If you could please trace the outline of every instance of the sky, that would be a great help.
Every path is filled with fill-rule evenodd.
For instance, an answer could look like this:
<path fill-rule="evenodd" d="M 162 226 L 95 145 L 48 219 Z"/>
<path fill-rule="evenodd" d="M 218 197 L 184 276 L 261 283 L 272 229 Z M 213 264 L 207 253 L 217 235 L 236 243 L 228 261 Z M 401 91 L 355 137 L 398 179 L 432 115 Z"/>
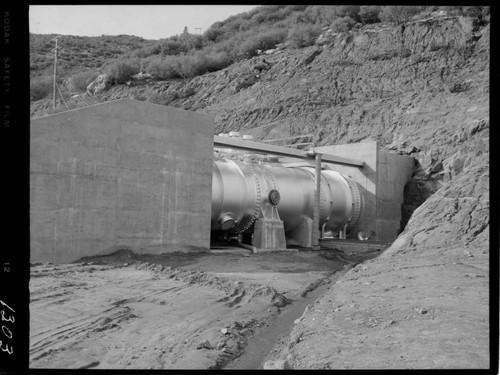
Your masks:
<path fill-rule="evenodd" d="M 203 33 L 215 22 L 224 20 L 232 15 L 249 11 L 259 5 L 62 5 L 31 5 L 29 9 L 29 32 L 39 34 L 54 34 L 88 36 L 115 35 L 123 34 L 138 36 L 147 39 L 155 39 L 166 38 L 183 32 L 186 25 L 190 34 Z"/>

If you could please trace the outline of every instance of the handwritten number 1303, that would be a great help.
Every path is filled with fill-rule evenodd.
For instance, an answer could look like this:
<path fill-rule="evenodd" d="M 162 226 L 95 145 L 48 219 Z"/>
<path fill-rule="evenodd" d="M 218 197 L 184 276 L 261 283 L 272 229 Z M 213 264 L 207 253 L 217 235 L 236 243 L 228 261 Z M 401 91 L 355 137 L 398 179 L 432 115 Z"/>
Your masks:
<path fill-rule="evenodd" d="M 2 323 L 1 330 L 3 334 L 3 335 L 9 339 L 12 339 L 13 335 L 11 330 L 6 326 Z M 10 315 L 9 317 L 5 317 L 5 311 L 1 309 L 0 313 L 2 322 L 6 321 L 7 322 L 14 323 L 15 320 L 14 315 Z M 5 343 L 5 349 L 1 340 L 0 343 L 0 349 L 5 352 L 9 354 L 13 354 L 13 347 L 8 345 L 9 344 Z M 15 313 L 14 309 L 13 309 L 2 301 L 0 299 L 0 304 L 5 307 L 12 311 L 12 313 Z"/>

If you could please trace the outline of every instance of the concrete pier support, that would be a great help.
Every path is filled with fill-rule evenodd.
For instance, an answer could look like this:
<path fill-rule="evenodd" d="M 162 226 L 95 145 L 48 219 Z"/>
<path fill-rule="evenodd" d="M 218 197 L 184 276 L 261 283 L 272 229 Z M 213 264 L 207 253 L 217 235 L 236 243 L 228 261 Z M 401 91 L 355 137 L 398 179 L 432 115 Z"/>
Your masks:
<path fill-rule="evenodd" d="M 286 249 L 286 242 L 283 221 L 276 219 L 258 219 L 255 223 L 255 225 L 252 245 L 258 250 L 256 251 L 263 250 L 282 250 Z"/>

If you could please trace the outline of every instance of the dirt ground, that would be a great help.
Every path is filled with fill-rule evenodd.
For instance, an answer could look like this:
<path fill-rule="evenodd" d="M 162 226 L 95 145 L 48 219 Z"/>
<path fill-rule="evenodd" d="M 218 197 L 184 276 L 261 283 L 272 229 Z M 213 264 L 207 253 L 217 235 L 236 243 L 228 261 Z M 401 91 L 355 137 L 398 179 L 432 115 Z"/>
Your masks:
<path fill-rule="evenodd" d="M 316 252 L 308 251 L 252 254 L 245 250 L 205 254 L 172 253 L 161 255 L 138 255 L 123 250 L 108 256 L 88 258 L 72 264 L 32 264 L 30 283 L 30 368 L 169 369 L 261 368 L 279 340 L 288 337 L 296 319 L 301 316 L 305 308 L 328 290 L 333 282 L 356 264 L 377 256 L 379 252 L 361 253 L 347 253 L 330 250 Z"/>
<path fill-rule="evenodd" d="M 384 253 L 376 259 L 366 261 L 350 270 L 330 289 L 319 297 L 295 323 L 292 332 L 277 345 L 269 359 L 287 360 L 291 368 L 298 369 L 488 369 L 490 365 L 489 296 L 489 267 L 484 258 L 488 256 L 487 249 L 477 250 L 473 256 L 465 247 L 458 246 L 451 248 L 423 252 L 415 256 L 416 249 L 396 257 Z"/>

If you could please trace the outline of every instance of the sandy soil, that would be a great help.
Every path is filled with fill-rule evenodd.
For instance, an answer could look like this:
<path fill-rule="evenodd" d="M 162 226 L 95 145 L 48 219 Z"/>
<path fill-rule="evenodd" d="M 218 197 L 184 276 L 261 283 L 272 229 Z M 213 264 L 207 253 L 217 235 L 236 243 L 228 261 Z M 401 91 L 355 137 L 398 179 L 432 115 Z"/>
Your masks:
<path fill-rule="evenodd" d="M 280 335 L 287 335 L 294 324 L 291 319 L 302 314 L 306 302 L 318 296 L 312 293 L 319 285 L 325 290 L 329 282 L 354 264 L 378 254 L 353 254 L 349 256 L 340 252 L 314 252 L 251 254 L 241 251 L 234 254 L 188 254 L 178 253 L 152 256 L 121 252 L 109 256 L 84 259 L 78 263 L 62 265 L 44 264 L 32 265 L 30 284 L 30 368 L 126 368 L 159 369 L 191 368 L 195 369 L 222 368 L 241 355 L 249 343 L 263 335 L 274 341 Z M 252 368 L 260 367 L 266 353 L 256 351 L 251 357 Z M 276 321 L 289 322 L 277 326 Z"/>

